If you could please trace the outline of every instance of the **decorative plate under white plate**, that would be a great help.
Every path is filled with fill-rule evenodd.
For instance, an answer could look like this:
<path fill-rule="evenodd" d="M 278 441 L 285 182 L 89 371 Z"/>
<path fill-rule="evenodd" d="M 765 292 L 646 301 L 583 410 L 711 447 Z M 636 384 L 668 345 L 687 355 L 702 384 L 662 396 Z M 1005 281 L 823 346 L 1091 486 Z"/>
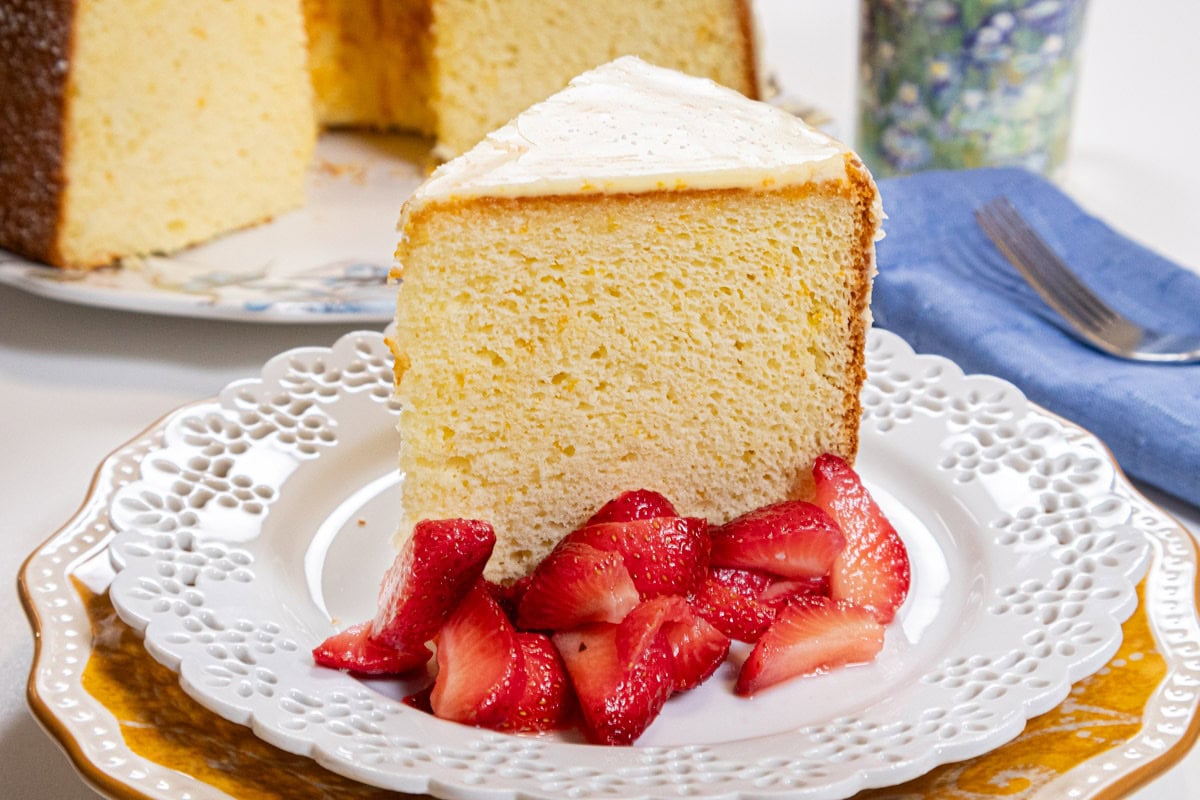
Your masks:
<path fill-rule="evenodd" d="M 125 260 L 123 266 L 90 271 L 65 270 L 34 263 L 0 249 L 0 281 L 36 294 L 71 303 L 149 313 L 258 322 L 384 323 L 394 314 L 395 288 L 386 283 L 396 243 L 395 228 L 403 202 L 424 177 L 423 162 L 428 160 L 429 142 L 410 136 L 328 132 L 321 137 L 308 178 L 306 204 L 267 223 L 224 235 L 207 243 L 170 255 Z"/>
<path fill-rule="evenodd" d="M 142 458 L 140 477 L 115 494 L 109 512 L 117 535 L 109 549 L 118 572 L 109 593 L 123 619 L 144 633 L 147 650 L 180 673 L 183 687 L 203 704 L 285 750 L 307 754 L 336 772 L 381 787 L 453 798 L 608 797 L 840 798 L 867 787 L 895 784 L 942 764 L 982 753 L 1017 735 L 1027 719 L 1058 704 L 1074 682 L 1103 666 L 1120 644 L 1120 624 L 1136 607 L 1135 585 L 1149 561 L 1149 542 L 1134 524 L 1135 508 L 1104 448 L 1093 436 L 1027 402 L 1016 388 L 995 378 L 967 376 L 943 358 L 915 355 L 901 339 L 878 330 L 870 335 L 859 469 L 904 538 L 913 561 L 913 587 L 875 663 L 793 682 L 748 700 L 731 695 L 731 671 L 672 701 L 634 748 L 604 748 L 559 737 L 525 737 L 493 733 L 435 719 L 399 702 L 412 687 L 401 681 L 365 681 L 313 666 L 308 651 L 335 629 L 371 616 L 378 581 L 391 559 L 389 540 L 398 504 L 389 355 L 381 334 L 352 333 L 330 349 L 299 349 L 274 358 L 258 379 L 231 384 L 215 402 L 192 407 L 166 424 L 163 446 Z"/>

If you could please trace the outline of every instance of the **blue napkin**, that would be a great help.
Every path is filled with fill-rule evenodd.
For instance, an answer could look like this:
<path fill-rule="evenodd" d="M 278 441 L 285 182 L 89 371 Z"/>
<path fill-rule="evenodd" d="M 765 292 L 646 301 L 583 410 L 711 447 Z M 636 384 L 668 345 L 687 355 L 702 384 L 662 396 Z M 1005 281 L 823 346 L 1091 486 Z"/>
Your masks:
<path fill-rule="evenodd" d="M 1180 366 L 1127 362 L 1100 353 L 1071 338 L 1061 321 L 998 252 L 975 222 L 972 210 L 998 195 L 1005 195 L 1069 265 L 1109 303 L 1132 318 L 1162 330 L 1200 332 L 1200 277 L 1127 239 L 1093 217 L 1043 178 L 1020 169 L 984 169 L 953 172 L 934 172 L 880 181 L 887 237 L 878 246 L 879 269 L 872 304 L 876 325 L 899 334 L 917 351 L 947 356 L 969 373 L 993 374 L 1014 383 L 1033 401 L 1077 423 L 1104 440 L 1125 473 L 1200 505 L 1200 365 Z"/>

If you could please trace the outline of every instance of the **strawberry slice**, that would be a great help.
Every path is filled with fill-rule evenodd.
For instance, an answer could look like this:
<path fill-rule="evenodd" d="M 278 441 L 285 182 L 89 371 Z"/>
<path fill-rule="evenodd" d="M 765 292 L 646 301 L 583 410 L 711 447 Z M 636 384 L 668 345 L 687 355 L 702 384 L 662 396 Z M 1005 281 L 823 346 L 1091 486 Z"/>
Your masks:
<path fill-rule="evenodd" d="M 618 628 L 617 635 L 618 657 L 631 662 L 660 635 L 664 635 L 671 652 L 672 692 L 683 691 L 697 686 L 711 675 L 722 662 L 730 647 L 730 639 L 702 618 L 695 614 L 683 598 L 669 595 L 646 600 L 627 615 Z"/>
<path fill-rule="evenodd" d="M 673 684 L 670 647 L 662 633 L 645 638 L 643 645 L 623 659 L 619 653 L 618 636 L 619 625 L 601 623 L 555 634 L 552 640 L 562 657 L 579 705 L 585 736 L 592 744 L 627 745 L 633 743 L 657 717 L 671 692 Z M 624 639 L 628 642 L 639 637 L 625 635 Z"/>
<path fill-rule="evenodd" d="M 370 639 L 370 623 L 360 623 L 330 637 L 312 650 L 313 659 L 318 665 L 367 675 L 400 674 L 424 665 L 431 656 L 430 650 L 423 645 L 413 651 L 403 651 Z"/>
<path fill-rule="evenodd" d="M 774 583 L 779 579 L 767 573 L 755 570 L 713 566 L 709 571 L 709 578 L 716 582 L 733 590 L 739 594 L 757 599 Z"/>
<path fill-rule="evenodd" d="M 584 526 L 612 522 L 624 522 L 661 517 L 677 517 L 678 515 L 673 505 L 661 494 L 652 490 L 641 489 L 622 493 L 607 503 L 588 519 Z"/>
<path fill-rule="evenodd" d="M 754 510 L 736 518 L 713 530 L 711 534 L 711 563 L 716 566 L 756 569 L 789 579 L 816 577 L 827 574 L 844 546 L 845 540 L 835 521 L 821 508 L 803 501 L 784 501 Z"/>
<path fill-rule="evenodd" d="M 568 535 L 563 542 L 581 542 L 601 550 L 619 552 L 642 599 L 671 594 L 687 594 L 702 582 L 707 570 L 709 558 L 708 522 L 700 518 L 656 517 L 622 522 L 610 522 L 588 525 Z"/>
<path fill-rule="evenodd" d="M 778 611 L 795 597 L 813 595 L 829 596 L 828 578 L 824 576 L 798 579 L 781 579 L 758 570 L 723 567 L 713 567 L 705 584 L 691 599 L 693 610 L 727 636 L 742 641 L 752 642 L 757 640 L 774 619 Z"/>
<path fill-rule="evenodd" d="M 776 620 L 757 642 L 741 669 L 735 688 L 737 694 L 747 696 L 789 679 L 853 663 L 867 662 L 873 659 L 883 646 L 885 630 L 870 610 L 845 602 L 815 596 L 796 599 L 782 611 Z"/>
<path fill-rule="evenodd" d="M 522 652 L 515 630 L 499 605 L 492 597 L 482 579 L 478 579 L 451 614 L 437 636 L 437 673 L 430 698 L 431 709 L 440 718 L 485 727 L 496 727 L 505 721 L 524 690 L 526 678 Z"/>
<path fill-rule="evenodd" d="M 433 711 L 431 706 L 430 699 L 434 685 L 430 684 L 423 688 L 402 698 L 404 704 L 416 709 L 432 715 Z"/>
<path fill-rule="evenodd" d="M 530 583 L 532 576 L 526 575 L 516 579 L 501 583 L 487 580 L 486 584 L 489 591 L 510 619 L 515 622 L 520 602 Z"/>
<path fill-rule="evenodd" d="M 729 587 L 710 577 L 691 598 L 691 605 L 695 613 L 704 619 L 727 637 L 746 642 L 754 642 L 767 630 L 774 618 L 773 610 L 760 602 L 754 597 Z"/>
<path fill-rule="evenodd" d="M 691 614 L 686 601 L 677 596 L 669 595 L 645 601 L 629 612 L 618 628 L 617 637 L 618 657 L 631 662 L 643 651 L 651 646 L 667 625 L 689 619 Z"/>
<path fill-rule="evenodd" d="M 830 593 L 828 576 L 792 580 L 782 579 L 773 581 L 756 597 L 759 601 L 777 612 L 794 598 L 802 596 L 821 596 L 828 597 Z"/>
<path fill-rule="evenodd" d="M 479 578 L 495 544 L 495 535 L 490 524 L 476 520 L 449 519 L 423 521 L 416 523 L 412 534 L 385 575 L 380 589 L 378 609 L 371 626 L 371 638 L 405 652 L 416 652 L 432 639 L 463 597 Z"/>
<path fill-rule="evenodd" d="M 681 692 L 696 687 L 706 680 L 717 670 L 728 654 L 731 644 L 731 639 L 706 620 L 689 609 L 687 618 L 666 626 L 665 631 L 673 656 L 673 692 Z"/>
<path fill-rule="evenodd" d="M 522 692 L 505 719 L 497 726 L 498 730 L 513 732 L 543 732 L 564 728 L 570 719 L 575 707 L 574 696 L 560 656 L 550 639 L 545 634 L 518 632 L 517 641 L 522 652 L 526 681 Z"/>
<path fill-rule="evenodd" d="M 539 563 L 519 604 L 517 617 L 518 627 L 527 630 L 563 630 L 594 622 L 619 622 L 639 602 L 638 592 L 619 553 L 602 551 L 581 542 L 564 540 Z"/>
<path fill-rule="evenodd" d="M 833 599 L 845 600 L 870 609 L 882 625 L 890 622 L 906 596 L 910 585 L 910 565 L 906 548 L 897 533 L 863 485 L 859 476 L 845 461 L 836 455 L 824 454 L 814 462 L 815 501 L 835 519 L 843 531 L 847 542 L 845 549 L 834 562 L 830 577 L 830 594 Z"/>

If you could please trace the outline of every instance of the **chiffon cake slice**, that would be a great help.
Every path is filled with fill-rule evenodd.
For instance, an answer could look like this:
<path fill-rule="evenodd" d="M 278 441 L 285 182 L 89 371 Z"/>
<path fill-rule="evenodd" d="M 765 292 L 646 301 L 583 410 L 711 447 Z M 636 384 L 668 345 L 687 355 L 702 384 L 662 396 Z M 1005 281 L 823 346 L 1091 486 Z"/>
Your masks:
<path fill-rule="evenodd" d="M 500 579 L 520 575 L 603 503 L 623 491 L 644 487 L 664 493 L 682 514 L 721 522 L 753 508 L 808 492 L 813 459 L 827 450 L 852 460 L 857 450 L 870 289 L 882 213 L 875 183 L 854 152 L 793 116 L 716 84 L 624 57 L 577 77 L 567 88 L 525 111 L 464 155 L 441 166 L 402 208 L 396 273 L 400 279 L 394 339 L 403 479 L 401 539 L 421 518 L 469 517 L 489 520 L 499 540 L 487 574 Z"/>
<path fill-rule="evenodd" d="M 129 255 L 174 251 L 222 233 L 263 222 L 301 205 L 317 132 L 308 77 L 304 20 L 298 4 L 276 0 L 196 0 L 168 3 L 140 0 L 60 2 L 18 0 L 0 4 L 0 246 L 36 260 L 71 268 L 95 268 Z"/>

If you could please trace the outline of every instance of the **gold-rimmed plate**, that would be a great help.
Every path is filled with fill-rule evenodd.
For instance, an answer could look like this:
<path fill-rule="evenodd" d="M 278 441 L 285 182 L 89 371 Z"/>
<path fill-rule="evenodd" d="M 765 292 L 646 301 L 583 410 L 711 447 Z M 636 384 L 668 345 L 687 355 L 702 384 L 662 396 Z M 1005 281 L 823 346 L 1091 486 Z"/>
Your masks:
<path fill-rule="evenodd" d="M 242 796 L 275 792 L 295 781 L 293 796 L 372 796 L 379 793 L 266 744 L 247 730 L 211 714 L 180 690 L 177 676 L 148 657 L 137 635 L 117 620 L 103 595 L 112 579 L 108 549 L 112 533 L 108 516 L 114 497 L 139 480 L 144 455 L 161 449 L 164 429 L 191 411 L 184 408 L 105 460 L 81 512 L 28 560 L 22 572 L 22 595 L 38 636 L 38 650 L 30 680 L 30 701 L 39 717 L 67 749 L 86 776 L 108 793 L 121 797 Z M 1196 734 L 1198 667 L 1186 659 L 1197 637 L 1196 552 L 1189 536 L 1172 520 L 1140 497 L 1109 463 L 1114 476 L 1112 489 L 1128 510 L 1128 522 L 1144 535 L 1152 551 L 1152 564 L 1140 588 L 1138 610 L 1123 625 L 1121 649 L 1098 672 L 1074 685 L 1065 702 L 1032 720 L 1016 739 L 983 756 L 940 767 L 897 790 L 876 790 L 872 797 L 948 797 L 955 791 L 993 791 L 997 785 L 1023 786 L 1026 796 L 1113 796 L 1167 765 L 1189 747 Z M 868 404 L 869 424 L 886 427 L 904 422 Z M 954 469 L 970 469 L 971 454 L 961 450 Z M 1019 525 L 998 535 L 1026 532 Z M 892 378 L 913 371 L 892 369 Z"/>

